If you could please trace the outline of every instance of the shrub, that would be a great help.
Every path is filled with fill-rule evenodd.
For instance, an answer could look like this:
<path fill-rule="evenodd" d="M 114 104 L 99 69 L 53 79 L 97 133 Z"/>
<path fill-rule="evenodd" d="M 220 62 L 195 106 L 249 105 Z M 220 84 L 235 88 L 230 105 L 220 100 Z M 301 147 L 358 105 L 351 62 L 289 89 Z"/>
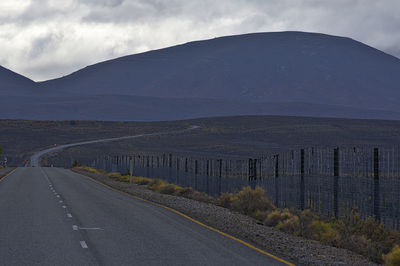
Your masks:
<path fill-rule="evenodd" d="M 251 213 L 251 217 L 252 217 L 260 221 L 264 221 L 267 217 L 268 215 L 266 211 L 258 210 L 256 210 L 252 215 Z"/>
<path fill-rule="evenodd" d="M 113 179 L 120 179 L 121 175 L 119 172 L 114 172 L 107 174 L 108 176 L 109 177 Z"/>
<path fill-rule="evenodd" d="M 188 198 L 191 198 L 192 194 L 196 191 L 192 190 L 194 189 L 190 187 L 179 187 L 181 188 L 177 193 L 176 195 Z"/>
<path fill-rule="evenodd" d="M 318 219 L 318 217 L 311 212 L 312 211 L 308 209 L 302 211 L 298 214 L 299 220 L 299 235 L 309 238 L 313 237 L 312 236 L 311 223 L 312 225 L 313 220 Z"/>
<path fill-rule="evenodd" d="M 333 243 L 337 242 L 340 238 L 340 235 L 338 231 L 334 229 L 332 225 L 323 221 L 319 220 L 314 220 L 311 225 L 312 235 L 313 239 L 323 242 L 329 243 Z"/>
<path fill-rule="evenodd" d="M 81 166 L 83 165 L 76 160 L 75 159 L 72 165 L 72 168 L 80 166 Z"/>
<path fill-rule="evenodd" d="M 160 191 L 161 187 L 162 187 L 168 184 L 168 183 L 162 180 L 158 179 L 154 179 L 152 183 L 151 181 L 147 186 L 148 189 L 155 191 Z"/>
<path fill-rule="evenodd" d="M 296 235 L 300 235 L 301 231 L 300 230 L 300 220 L 298 216 L 294 215 L 291 216 L 279 222 L 276 226 L 276 228 L 282 231 Z"/>
<path fill-rule="evenodd" d="M 175 195 L 179 193 L 183 188 L 177 185 L 173 184 L 166 184 L 161 186 L 160 186 L 158 191 L 163 194 Z"/>
<path fill-rule="evenodd" d="M 279 210 L 274 210 L 268 215 L 265 221 L 265 223 L 266 225 L 275 227 L 281 220 L 281 211 Z"/>
<path fill-rule="evenodd" d="M 395 245 L 391 251 L 391 252 L 386 255 L 383 255 L 383 258 L 385 262 L 385 265 L 391 266 L 395 266 L 400 265 L 400 247 L 397 245 Z"/>
<path fill-rule="evenodd" d="M 193 193 L 188 196 L 190 198 L 198 201 L 210 203 L 214 201 L 214 198 L 203 192 L 194 191 Z"/>
<path fill-rule="evenodd" d="M 130 176 L 128 175 L 122 175 L 124 176 L 120 176 L 118 180 L 122 182 L 129 182 L 130 180 Z"/>
<path fill-rule="evenodd" d="M 101 172 L 93 168 L 86 166 L 78 166 L 73 168 L 84 171 L 91 173 L 99 173 Z"/>
<path fill-rule="evenodd" d="M 231 207 L 233 200 L 233 194 L 231 193 L 222 193 L 218 199 L 217 200 L 217 204 L 220 206 L 227 208 L 231 208 Z"/>
<path fill-rule="evenodd" d="M 256 187 L 253 191 L 249 186 L 244 188 L 239 192 L 235 194 L 230 207 L 234 210 L 246 215 L 254 214 L 258 210 L 265 211 L 274 209 L 274 207 L 264 195 L 265 193 L 261 187 Z"/>
<path fill-rule="evenodd" d="M 133 181 L 131 181 L 135 184 L 142 185 L 149 185 L 155 183 L 155 180 L 150 178 L 142 177 L 133 177 Z"/>

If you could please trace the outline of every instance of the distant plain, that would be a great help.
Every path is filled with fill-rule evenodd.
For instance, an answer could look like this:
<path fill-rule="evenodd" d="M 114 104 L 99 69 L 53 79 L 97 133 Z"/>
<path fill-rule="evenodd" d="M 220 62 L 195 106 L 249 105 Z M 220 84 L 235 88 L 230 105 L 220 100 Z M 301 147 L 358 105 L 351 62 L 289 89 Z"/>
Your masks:
<path fill-rule="evenodd" d="M 184 133 L 146 137 L 109 143 L 95 144 L 70 148 L 49 156 L 52 162 L 59 162 L 92 158 L 101 155 L 131 154 L 143 152 L 168 153 L 217 157 L 238 157 L 243 158 L 260 156 L 283 150 L 298 149 L 302 147 L 319 146 L 358 146 L 362 145 L 389 146 L 398 145 L 400 141 L 400 121 L 326 118 L 294 117 L 284 116 L 238 116 L 234 117 L 222 117 L 163 122 L 113 122 L 91 121 L 35 121 L 13 120 L 0 120 L 0 143 L 4 148 L 4 154 L 12 164 L 22 164 L 28 160 L 32 152 L 56 145 L 82 141 L 147 133 L 172 131 L 187 128 L 193 125 L 199 125 L 199 129 Z"/>

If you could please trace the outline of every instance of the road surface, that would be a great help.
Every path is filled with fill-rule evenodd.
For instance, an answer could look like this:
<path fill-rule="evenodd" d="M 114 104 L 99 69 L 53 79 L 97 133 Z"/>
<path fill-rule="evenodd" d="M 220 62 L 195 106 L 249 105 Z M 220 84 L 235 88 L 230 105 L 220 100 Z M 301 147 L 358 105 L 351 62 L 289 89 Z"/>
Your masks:
<path fill-rule="evenodd" d="M 107 188 L 69 170 L 57 168 L 26 167 L 18 169 L 0 182 L 0 265 L 7 265 L 283 265 L 282 263 L 224 236 L 199 225 L 171 211 L 128 196 Z"/>
<path fill-rule="evenodd" d="M 37 152 L 32 155 L 30 161 L 30 166 L 37 167 L 39 166 L 40 158 L 42 156 L 45 154 L 53 152 L 59 150 L 71 147 L 92 144 L 97 143 L 110 142 L 123 140 L 136 138 L 148 136 L 171 134 L 181 133 L 200 128 L 199 126 L 191 126 L 190 128 L 182 130 L 165 132 L 160 132 L 147 134 L 143 134 L 131 136 L 118 137 L 114 138 L 101 139 L 86 141 L 75 143 L 60 145 Z"/>

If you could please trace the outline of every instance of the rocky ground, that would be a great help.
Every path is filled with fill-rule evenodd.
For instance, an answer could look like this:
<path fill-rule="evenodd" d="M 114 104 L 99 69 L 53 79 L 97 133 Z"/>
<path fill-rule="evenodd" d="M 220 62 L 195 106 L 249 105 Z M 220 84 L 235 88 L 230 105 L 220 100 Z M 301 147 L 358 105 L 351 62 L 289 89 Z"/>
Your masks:
<path fill-rule="evenodd" d="M 95 174 L 77 170 L 73 170 L 117 189 L 153 202 L 161 204 L 177 210 L 208 225 L 246 241 L 273 254 L 286 259 L 298 265 L 377 265 L 365 258 L 350 251 L 329 246 L 319 242 L 290 235 L 273 228 L 264 225 L 252 218 L 215 205 L 194 200 L 182 197 L 162 194 L 148 190 L 145 186 L 133 185 L 111 179 L 105 175 Z"/>

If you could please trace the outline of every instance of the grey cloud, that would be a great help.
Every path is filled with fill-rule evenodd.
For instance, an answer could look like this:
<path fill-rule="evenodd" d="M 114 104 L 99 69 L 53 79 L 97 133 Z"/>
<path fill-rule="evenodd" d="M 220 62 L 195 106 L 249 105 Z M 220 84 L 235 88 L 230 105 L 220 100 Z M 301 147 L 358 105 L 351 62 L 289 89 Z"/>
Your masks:
<path fill-rule="evenodd" d="M 24 73 L 33 78 L 54 77 L 65 74 L 82 66 L 99 61 L 133 53 L 147 49 L 154 49 L 199 39 L 205 39 L 220 36 L 253 32 L 294 30 L 318 32 L 349 37 L 360 41 L 394 55 L 400 58 L 400 17 L 397 12 L 400 8 L 400 0 L 337 0 L 333 1 L 311 0 L 150 0 L 74 0 L 66 1 L 32 0 L 30 5 L 17 14 L 7 14 L 0 12 L 0 52 L 5 42 L 16 42 L 14 52 L 7 56 L 2 56 L 12 68 L 17 70 L 22 69 Z M 15 26 L 19 32 L 26 32 L 28 37 L 24 40 L 6 37 L 15 34 Z M 24 68 L 25 61 L 30 61 L 35 68 Z M 68 54 L 68 62 L 61 63 L 66 54 Z M 7 52 L 14 47 L 8 43 Z M 92 54 L 85 57 L 87 50 Z M 74 48 L 79 44 L 79 50 Z M 39 28 L 39 33 L 34 32 Z"/>
<path fill-rule="evenodd" d="M 124 3 L 125 0 L 87 0 L 83 1 L 76 1 L 86 5 L 93 6 L 111 7 L 114 7 L 112 8 L 119 6 Z"/>
<path fill-rule="evenodd" d="M 38 57 L 43 55 L 48 49 L 56 49 L 57 47 L 57 43 L 62 41 L 62 36 L 57 34 L 51 33 L 44 36 L 36 38 L 32 42 L 28 55 L 30 59 L 34 59 Z"/>

